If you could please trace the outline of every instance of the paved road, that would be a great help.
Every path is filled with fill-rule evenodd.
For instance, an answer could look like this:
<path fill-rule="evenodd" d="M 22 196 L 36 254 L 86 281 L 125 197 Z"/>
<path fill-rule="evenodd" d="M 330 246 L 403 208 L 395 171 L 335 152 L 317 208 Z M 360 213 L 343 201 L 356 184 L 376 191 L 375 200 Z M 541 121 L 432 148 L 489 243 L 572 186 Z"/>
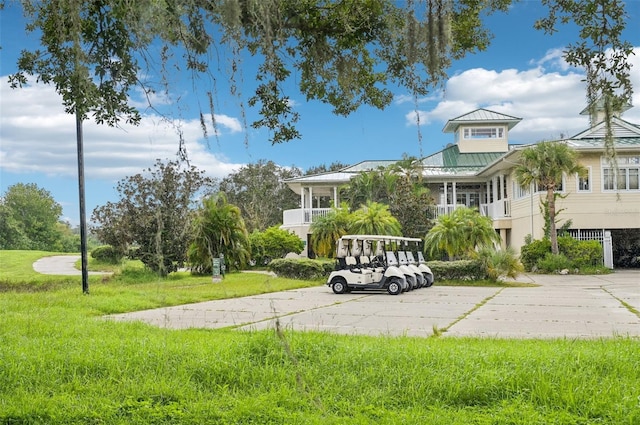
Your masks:
<path fill-rule="evenodd" d="M 640 270 L 621 270 L 609 275 L 599 276 L 522 275 L 518 280 L 536 283 L 541 286 L 524 288 L 446 287 L 434 286 L 394 296 L 383 293 L 355 293 L 336 295 L 326 286 L 301 289 L 241 298 L 206 302 L 109 316 L 113 320 L 137 320 L 167 328 L 217 328 L 232 327 L 242 330 L 273 328 L 277 320 L 285 328 L 297 330 L 323 331 L 344 334 L 432 336 L 435 330 L 445 336 L 457 336 L 519 338 L 587 338 L 621 336 L 640 337 Z"/>
<path fill-rule="evenodd" d="M 56 256 L 50 256 L 42 258 L 33 263 L 33 267 L 36 272 L 49 275 L 81 275 L 82 271 L 75 267 L 75 262 L 82 257 L 78 255 L 58 255 Z M 98 275 L 111 274 L 108 272 L 97 272 L 89 271 L 89 275 Z"/>

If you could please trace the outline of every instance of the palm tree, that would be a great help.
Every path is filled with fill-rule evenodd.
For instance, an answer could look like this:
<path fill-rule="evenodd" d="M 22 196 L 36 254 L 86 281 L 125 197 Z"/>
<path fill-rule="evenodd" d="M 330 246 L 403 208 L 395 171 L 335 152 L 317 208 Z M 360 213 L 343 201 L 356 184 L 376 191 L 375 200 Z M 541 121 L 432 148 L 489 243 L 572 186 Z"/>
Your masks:
<path fill-rule="evenodd" d="M 375 202 L 367 201 L 366 205 L 362 205 L 361 208 L 354 212 L 353 221 L 351 224 L 349 231 L 354 234 L 390 235 L 401 236 L 401 227 L 398 221 L 389 211 L 389 206 Z"/>
<path fill-rule="evenodd" d="M 515 169 L 516 179 L 521 186 L 526 187 L 532 185 L 543 188 L 546 192 L 546 206 L 548 210 L 548 224 L 550 231 L 551 250 L 553 254 L 558 254 L 558 248 L 556 224 L 556 216 L 555 191 L 561 185 L 563 174 L 578 174 L 582 176 L 586 175 L 587 171 L 585 167 L 578 163 L 576 152 L 563 143 L 547 141 L 538 143 L 523 150 L 519 162 Z"/>
<path fill-rule="evenodd" d="M 347 234 L 351 218 L 347 205 L 343 204 L 340 208 L 334 208 L 325 216 L 315 218 L 310 227 L 311 234 L 311 246 L 313 250 L 318 256 L 325 257 L 331 257 L 334 252 L 334 247 L 337 240 L 342 236 Z"/>
<path fill-rule="evenodd" d="M 223 254 L 227 262 L 231 265 L 239 267 L 245 264 L 249 258 L 249 240 L 247 230 L 239 208 L 233 204 L 229 204 L 223 192 L 218 195 L 204 199 L 202 208 L 198 211 L 194 223 L 194 239 L 188 251 L 189 262 L 196 270 L 203 272 L 211 270 L 212 264 L 212 259 L 218 257 Z"/>
<path fill-rule="evenodd" d="M 490 247 L 495 243 L 499 242 L 499 237 L 493 228 L 492 222 L 490 218 L 482 216 L 476 209 L 461 207 L 455 209 L 452 213 L 439 216 L 435 224 L 426 235 L 424 246 L 426 250 L 431 256 L 442 250 L 446 253 L 449 260 L 462 255 L 475 255 L 476 250 L 486 247 Z"/>

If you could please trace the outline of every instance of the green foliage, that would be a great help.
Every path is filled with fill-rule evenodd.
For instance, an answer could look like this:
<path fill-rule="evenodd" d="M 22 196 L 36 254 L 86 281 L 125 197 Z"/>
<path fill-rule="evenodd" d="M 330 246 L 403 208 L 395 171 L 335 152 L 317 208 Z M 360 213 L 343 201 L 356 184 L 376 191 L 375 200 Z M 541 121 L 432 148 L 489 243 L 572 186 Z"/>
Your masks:
<path fill-rule="evenodd" d="M 596 240 L 590 240 L 580 241 L 568 236 L 563 236 L 558 238 L 559 249 L 566 257 L 570 259 L 574 268 L 581 268 L 589 266 L 597 266 L 602 265 L 604 260 L 603 255 L 603 249 L 601 243 Z"/>
<path fill-rule="evenodd" d="M 546 200 L 543 204 L 547 211 L 545 221 L 550 239 L 552 253 L 558 254 L 558 248 L 556 222 L 556 200 L 557 196 L 556 191 L 562 182 L 563 175 L 575 174 L 584 175 L 587 169 L 579 163 L 576 151 L 564 143 L 547 141 L 538 143 L 522 150 L 519 162 L 514 171 L 516 179 L 521 186 L 539 188 L 546 191 Z"/>
<path fill-rule="evenodd" d="M 124 257 L 115 249 L 109 245 L 104 245 L 91 250 L 91 257 L 99 261 L 114 264 L 120 263 Z"/>
<path fill-rule="evenodd" d="M 220 181 L 219 191 L 224 192 L 229 203 L 233 204 L 239 207 L 248 231 L 252 232 L 256 230 L 263 231 L 268 228 L 282 223 L 283 211 L 285 210 L 297 208 L 301 198 L 286 186 L 284 180 L 300 176 L 300 171 L 296 168 L 290 168 L 280 167 L 272 161 L 261 160 L 254 164 L 246 164 Z"/>
<path fill-rule="evenodd" d="M 492 248 L 485 248 L 479 251 L 479 258 L 485 267 L 487 278 L 493 281 L 497 281 L 501 278 L 507 277 L 512 279 L 517 277 L 524 269 L 523 265 L 519 261 L 518 257 L 513 249 L 500 250 L 496 250 Z"/>
<path fill-rule="evenodd" d="M 389 211 L 389 206 L 375 202 L 367 201 L 367 203 L 361 207 L 352 214 L 349 229 L 349 233 L 354 234 L 377 235 L 391 235 L 398 236 L 402 235 L 400 223 Z"/>
<path fill-rule="evenodd" d="M 316 255 L 323 257 L 333 257 L 335 254 L 335 245 L 337 240 L 342 236 L 348 233 L 352 219 L 346 204 L 342 204 L 341 208 L 333 208 L 326 216 L 316 217 L 309 228 L 312 233 L 311 240 L 312 248 Z"/>
<path fill-rule="evenodd" d="M 220 193 L 216 196 L 210 197 L 203 200 L 202 207 L 198 211 L 193 224 L 194 231 L 193 239 L 188 252 L 188 262 L 194 272 L 200 274 L 210 274 L 213 266 L 212 258 L 219 258 L 223 253 L 225 263 L 238 269 L 247 264 L 250 255 L 249 238 L 240 210 L 237 206 L 228 203 L 224 193 Z"/>
<path fill-rule="evenodd" d="M 250 234 L 249 238 L 251 249 L 251 259 L 259 265 L 266 265 L 273 259 L 284 257 L 287 253 L 292 252 L 297 254 L 301 253 L 304 248 L 304 242 L 296 235 L 286 230 L 282 229 L 277 226 L 274 226 L 267 229 L 263 232 L 255 231 Z"/>
<path fill-rule="evenodd" d="M 538 240 L 534 240 L 521 247 L 521 253 L 520 258 L 526 270 L 531 271 L 536 270 L 551 273 L 566 269 L 572 271 L 576 269 L 583 270 L 597 268 L 603 264 L 603 251 L 600 242 L 593 240 L 580 241 L 568 236 L 562 236 L 558 238 L 558 244 L 560 253 L 556 255 L 551 255 L 551 244 L 548 239 Z"/>
<path fill-rule="evenodd" d="M 527 271 L 532 271 L 539 260 L 544 258 L 546 254 L 551 253 L 551 242 L 547 239 L 543 239 L 541 240 L 532 240 L 521 247 L 520 254 L 520 260 Z"/>
<path fill-rule="evenodd" d="M 560 254 L 547 253 L 544 257 L 538 260 L 536 264 L 537 270 L 542 273 L 557 273 L 563 270 L 571 270 L 573 264 L 571 260 L 567 258 L 564 254 L 560 253 Z"/>
<path fill-rule="evenodd" d="M 18 183 L 9 187 L 0 198 L 0 249 L 23 249 L 61 251 L 65 248 L 62 243 L 63 236 L 59 227 L 59 218 L 62 213 L 62 207 L 53 198 L 50 192 L 33 183 Z"/>
<path fill-rule="evenodd" d="M 453 280 L 464 281 L 470 281 L 483 280 L 488 278 L 487 269 L 481 260 L 456 260 L 454 261 L 431 261 L 427 262 L 437 281 Z"/>
<path fill-rule="evenodd" d="M 279 277 L 283 277 L 295 279 L 310 280 L 317 280 L 317 279 L 328 276 L 327 269 L 327 262 L 302 258 L 304 259 L 273 259 L 268 265 L 268 269 L 276 273 Z"/>
<path fill-rule="evenodd" d="M 137 246 L 135 254 L 147 267 L 162 276 L 175 271 L 184 265 L 188 248 L 193 236 L 191 227 L 194 203 L 197 197 L 207 194 L 213 182 L 210 178 L 203 176 L 205 172 L 176 161 L 163 162 L 158 160 L 153 168 L 146 169 L 146 173 L 127 177 L 119 182 L 116 188 L 121 199 L 115 203 L 110 202 L 93 210 L 92 221 L 97 224 L 92 230 L 103 243 L 110 245 L 122 255 L 128 252 L 130 246 Z"/>
<path fill-rule="evenodd" d="M 475 209 L 464 207 L 459 207 L 449 214 L 440 215 L 425 237 L 424 246 L 425 252 L 432 256 L 440 251 L 444 251 L 450 260 L 463 256 L 474 256 L 476 249 L 491 246 L 499 241 L 499 237 L 493 228 L 492 218 L 483 216 Z"/>

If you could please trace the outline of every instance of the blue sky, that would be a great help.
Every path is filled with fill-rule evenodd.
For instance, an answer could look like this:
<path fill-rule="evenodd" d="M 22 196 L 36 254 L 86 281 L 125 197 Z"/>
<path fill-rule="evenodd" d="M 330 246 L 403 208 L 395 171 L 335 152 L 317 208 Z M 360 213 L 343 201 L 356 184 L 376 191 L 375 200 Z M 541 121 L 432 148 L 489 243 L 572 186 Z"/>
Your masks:
<path fill-rule="evenodd" d="M 290 92 L 295 109 L 302 115 L 297 127 L 303 139 L 272 146 L 267 131 L 243 128 L 240 101 L 226 92 L 221 82 L 218 88 L 216 110 L 219 136 L 204 139 L 200 128 L 198 100 L 206 105 L 202 95 L 210 85 L 204 82 L 181 84 L 189 77 L 176 78 L 171 100 L 158 98 L 157 105 L 172 110 L 185 136 L 191 163 L 220 179 L 243 165 L 263 159 L 272 160 L 281 166 L 307 168 L 336 161 L 351 164 L 370 159 L 399 159 L 404 154 L 422 156 L 437 152 L 453 141 L 453 135 L 441 132 L 447 120 L 482 107 L 524 119 L 510 133 L 510 143 L 529 143 L 577 133 L 588 126 L 587 118 L 578 114 L 585 106 L 586 95 L 582 71 L 568 67 L 560 55 L 564 47 L 578 38 L 575 28 L 563 27 L 551 37 L 533 29 L 534 20 L 545 15 L 545 9 L 538 1 L 521 1 L 513 6 L 508 14 L 497 14 L 487 19 L 495 37 L 487 51 L 471 55 L 453 64 L 445 87 L 419 100 L 418 109 L 406 91 L 397 88 L 394 101 L 385 111 L 364 107 L 348 117 L 333 116 L 330 108 L 317 102 L 307 102 L 294 87 Z M 37 36 L 24 34 L 24 21 L 14 3 L 9 2 L 6 9 L 0 12 L 0 187 L 0 194 L 15 183 L 34 183 L 50 192 L 63 207 L 63 218 L 74 224 L 79 223 L 75 119 L 64 112 L 54 87 L 36 84 L 15 91 L 8 87 L 7 76 L 16 71 L 15 63 L 21 49 L 37 46 Z M 98 206 L 119 199 L 114 185 L 123 178 L 141 172 L 155 163 L 156 159 L 174 159 L 178 144 L 176 133 L 152 111 L 144 110 L 141 126 L 114 128 L 84 122 L 84 137 L 87 216 Z M 626 38 L 637 48 L 633 60 L 632 79 L 636 92 L 633 103 L 640 106 L 640 38 L 640 0 L 629 0 L 627 6 L 630 17 Z M 253 73 L 247 72 L 239 87 L 247 98 L 251 93 Z M 623 119 L 640 124 L 640 107 L 635 107 L 626 112 Z M 419 140 L 415 114 L 420 114 L 422 141 Z M 255 112 L 247 108 L 248 121 L 252 122 Z"/>

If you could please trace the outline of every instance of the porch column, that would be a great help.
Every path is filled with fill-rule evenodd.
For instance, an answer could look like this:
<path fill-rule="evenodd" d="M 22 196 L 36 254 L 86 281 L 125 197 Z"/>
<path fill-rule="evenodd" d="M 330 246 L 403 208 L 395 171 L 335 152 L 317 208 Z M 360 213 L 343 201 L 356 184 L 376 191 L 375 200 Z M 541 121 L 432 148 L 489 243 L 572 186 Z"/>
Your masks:
<path fill-rule="evenodd" d="M 443 184 L 444 184 L 444 214 L 446 214 L 449 212 L 448 209 L 448 192 L 447 194 L 448 186 L 448 182 L 445 181 Z"/>
<path fill-rule="evenodd" d="M 491 196 L 490 198 L 490 194 L 491 186 L 490 181 L 489 179 L 486 183 L 486 204 L 490 204 Z"/>
<path fill-rule="evenodd" d="M 313 207 L 313 189 L 311 185 L 309 188 L 309 208 L 312 209 Z"/>
<path fill-rule="evenodd" d="M 302 187 L 301 186 L 300 199 L 300 205 L 303 210 L 305 207 L 305 192 L 306 188 Z"/>
<path fill-rule="evenodd" d="M 334 207 L 337 208 L 339 207 L 338 193 L 337 186 L 334 186 L 333 189 Z"/>
<path fill-rule="evenodd" d="M 493 176 L 492 182 L 493 180 L 493 187 L 491 188 L 493 195 L 493 203 L 491 206 L 491 217 L 495 219 L 496 213 L 496 204 L 498 201 L 498 178 L 494 177 Z"/>
<path fill-rule="evenodd" d="M 501 250 L 505 251 L 507 248 L 507 229 L 501 227 L 500 232 L 501 246 Z"/>
<path fill-rule="evenodd" d="M 452 183 L 452 200 L 454 211 L 457 207 L 457 198 L 456 183 L 454 180 Z"/>

